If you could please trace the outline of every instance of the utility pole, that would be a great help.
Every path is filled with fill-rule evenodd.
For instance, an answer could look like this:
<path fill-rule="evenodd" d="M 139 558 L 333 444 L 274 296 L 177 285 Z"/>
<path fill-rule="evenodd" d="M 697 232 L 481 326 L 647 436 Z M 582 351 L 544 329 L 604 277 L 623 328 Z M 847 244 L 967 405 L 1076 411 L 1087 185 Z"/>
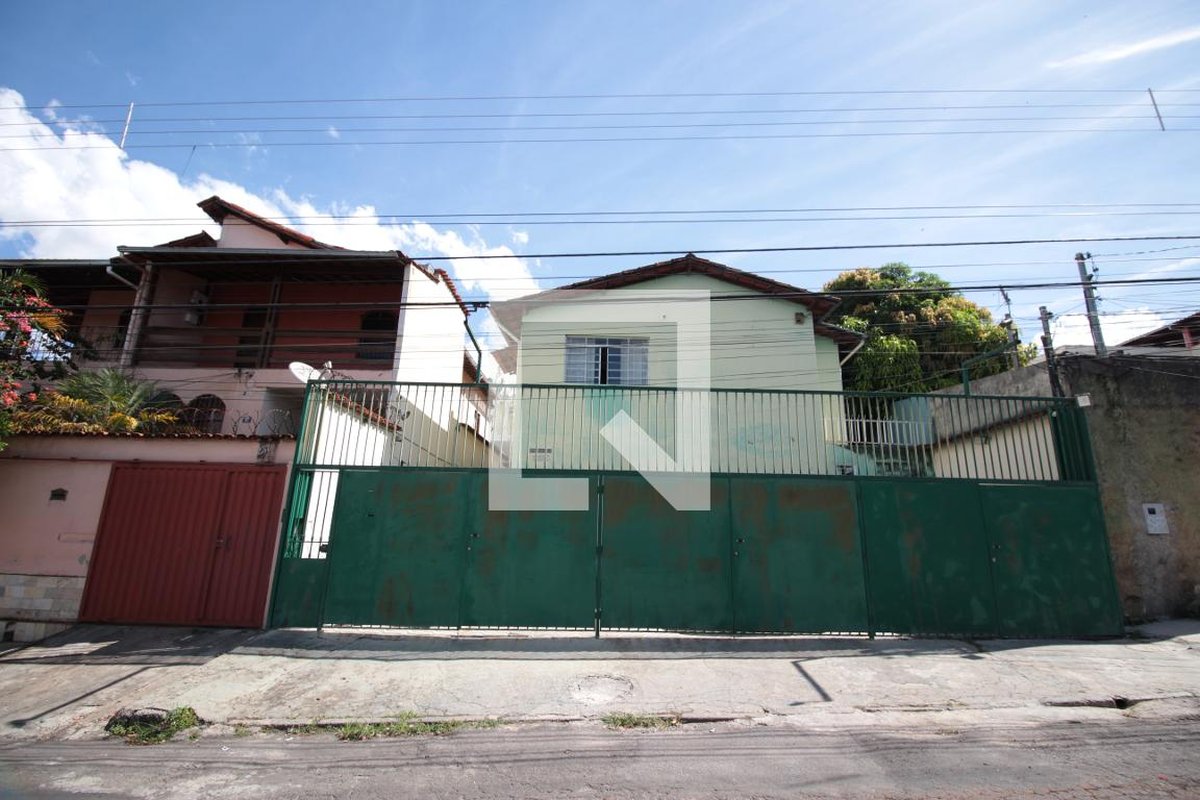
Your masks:
<path fill-rule="evenodd" d="M 1012 349 L 1010 357 L 1012 369 L 1016 369 L 1020 367 L 1020 358 L 1018 346 L 1018 340 L 1015 321 L 1012 317 L 1012 304 L 1010 296 L 1002 286 L 999 291 L 1003 298 L 1006 308 L 1006 314 L 1000 325 L 1006 329 L 1006 333 L 1009 344 Z"/>
<path fill-rule="evenodd" d="M 1011 349 L 1010 356 L 1011 369 L 1016 369 L 1020 367 L 1019 343 L 1014 320 L 1011 317 L 1007 316 L 998 324 L 1005 329 L 1007 341 L 1007 347 Z"/>
<path fill-rule="evenodd" d="M 1075 258 L 1083 288 L 1088 319 L 1096 355 L 1102 358 L 1107 356 L 1107 350 L 1101 329 L 1092 275 L 1088 271 L 1085 260 L 1091 257 L 1090 253 L 1076 253 Z"/>
<path fill-rule="evenodd" d="M 1043 332 L 1041 338 L 1047 363 L 1047 367 L 1052 389 L 1052 393 L 1056 398 L 1065 396 L 1060 380 L 1050 327 L 1050 320 L 1053 316 L 1044 305 L 1039 309 Z"/>

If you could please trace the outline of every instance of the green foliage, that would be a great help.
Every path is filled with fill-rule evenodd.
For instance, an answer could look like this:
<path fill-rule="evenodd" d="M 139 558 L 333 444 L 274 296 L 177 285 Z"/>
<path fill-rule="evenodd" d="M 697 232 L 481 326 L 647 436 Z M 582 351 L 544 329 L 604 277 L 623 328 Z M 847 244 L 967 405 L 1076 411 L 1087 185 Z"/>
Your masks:
<path fill-rule="evenodd" d="M 15 433 L 12 416 L 15 409 L 24 401 L 37 397 L 40 380 L 60 378 L 73 368 L 70 358 L 73 346 L 65 340 L 66 325 L 64 312 L 50 305 L 44 298 L 41 284 L 32 276 L 19 270 L 0 271 L 0 451 L 4 448 L 8 434 Z"/>
<path fill-rule="evenodd" d="M 615 712 L 605 715 L 602 719 L 608 727 L 618 729 L 654 729 L 659 730 L 678 726 L 682 720 L 676 715 L 666 716 Z"/>
<path fill-rule="evenodd" d="M 119 370 L 106 368 L 99 370 L 74 374 L 61 381 L 56 391 L 49 391 L 15 408 L 12 414 L 13 432 L 41 434 L 68 433 L 159 433 L 189 429 L 165 402 L 156 384 L 136 378 Z"/>
<path fill-rule="evenodd" d="M 829 317 L 829 321 L 868 335 L 865 344 L 844 369 L 844 384 L 848 390 L 928 392 L 960 382 L 963 361 L 999 348 L 1008 342 L 1006 328 L 994 322 L 989 311 L 961 296 L 947 281 L 932 273 L 914 270 L 903 263 L 891 263 L 879 268 L 863 268 L 845 272 L 824 286 L 829 293 L 846 293 L 842 302 Z M 998 373 L 1011 367 L 1007 352 L 971 367 L 972 379 Z M 1027 363 L 1036 353 L 1035 346 L 1018 348 L 1021 363 Z"/>
<path fill-rule="evenodd" d="M 108 734 L 125 739 L 129 744 L 158 744 L 169 740 L 178 732 L 199 726 L 201 722 L 194 709 L 187 706 L 171 709 L 162 719 L 116 718 L 105 727 Z"/>

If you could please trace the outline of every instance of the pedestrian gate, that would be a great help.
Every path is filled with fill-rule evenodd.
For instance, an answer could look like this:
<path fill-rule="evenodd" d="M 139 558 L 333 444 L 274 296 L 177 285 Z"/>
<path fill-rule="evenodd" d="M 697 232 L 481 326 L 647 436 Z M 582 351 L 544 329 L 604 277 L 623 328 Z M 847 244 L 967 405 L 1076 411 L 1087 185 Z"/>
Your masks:
<path fill-rule="evenodd" d="M 1044 427 L 1044 439 L 1006 456 L 1008 465 L 1049 463 L 1055 479 L 1030 480 L 1011 470 L 1005 477 L 937 475 L 936 468 L 982 446 L 960 423 L 943 444 L 913 438 L 892 461 L 932 467 L 885 475 L 862 466 L 884 460 L 869 447 L 849 447 L 834 456 L 857 467 L 824 474 L 729 472 L 711 475 L 711 508 L 704 512 L 676 511 L 641 474 L 614 469 L 526 470 L 526 474 L 587 477 L 589 508 L 575 511 L 488 511 L 488 471 L 481 466 L 332 462 L 318 431 L 346 446 L 348 415 L 358 414 L 344 384 L 315 404 L 310 387 L 309 414 L 299 452 L 311 454 L 311 463 L 298 463 L 272 615 L 276 626 L 511 627 L 578 629 L 650 629 L 750 633 L 863 633 L 1025 637 L 1118 635 L 1122 629 L 1098 498 L 1087 453 L 1066 451 L 1087 446 L 1077 409 L 1057 400 L 1039 400 L 1048 424 L 1024 414 L 1015 420 L 985 409 L 971 419 L 1016 445 Z M 504 438 L 496 429 L 466 431 L 451 425 L 439 429 L 472 439 L 455 446 L 494 449 Z M 381 446 L 421 435 L 411 423 L 387 430 Z M 391 417 L 390 412 L 371 411 L 371 425 Z M 1048 456 L 1032 455 L 1033 446 L 1046 448 Z"/>

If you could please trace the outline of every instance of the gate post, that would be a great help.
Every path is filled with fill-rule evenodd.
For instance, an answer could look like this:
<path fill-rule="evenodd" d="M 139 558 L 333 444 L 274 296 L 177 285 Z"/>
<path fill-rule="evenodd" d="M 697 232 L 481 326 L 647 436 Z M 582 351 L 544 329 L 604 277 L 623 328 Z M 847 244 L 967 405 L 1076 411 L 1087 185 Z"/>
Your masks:
<path fill-rule="evenodd" d="M 854 488 L 856 515 L 856 522 L 862 562 L 864 594 L 867 620 L 867 629 L 868 638 L 872 640 L 875 638 L 875 626 L 870 579 L 868 548 L 865 526 L 865 519 L 860 479 L 852 477 Z"/>
<path fill-rule="evenodd" d="M 312 383 L 305 383 L 304 397 L 297 429 L 296 443 L 286 488 L 285 500 L 281 515 L 279 540 L 265 620 L 267 628 L 273 627 L 279 592 L 283 561 L 286 555 L 289 541 L 295 521 L 293 519 L 296 503 L 295 495 L 298 484 L 301 454 L 306 442 L 306 425 L 309 415 Z"/>
<path fill-rule="evenodd" d="M 594 612 L 594 638 L 599 639 L 601 634 L 602 602 L 602 568 L 603 546 L 604 494 L 604 476 L 598 473 L 595 477 L 596 483 L 596 533 L 595 538 L 596 568 Z"/>

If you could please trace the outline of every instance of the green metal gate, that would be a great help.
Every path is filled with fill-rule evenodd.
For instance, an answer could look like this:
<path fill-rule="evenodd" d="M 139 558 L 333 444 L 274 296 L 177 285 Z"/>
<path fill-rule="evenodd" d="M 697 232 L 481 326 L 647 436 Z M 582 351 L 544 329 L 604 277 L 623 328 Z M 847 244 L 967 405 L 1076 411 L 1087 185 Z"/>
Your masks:
<path fill-rule="evenodd" d="M 627 406 L 651 421 L 669 405 L 667 389 L 610 402 L 579 387 L 515 387 L 535 404 L 521 412 L 537 425 L 536 446 L 520 450 L 478 420 L 467 430 L 448 413 L 479 386 L 390 384 L 311 386 L 297 453 L 270 618 L 275 626 L 341 626 L 650 629 L 752 633 L 838 633 L 1032 637 L 1119 635 L 1122 624 L 1084 420 L 1079 408 L 1062 399 L 917 396 L 851 403 L 843 393 L 714 392 L 714 459 L 729 470 L 711 475 L 711 510 L 677 512 L 643 476 L 617 468 L 621 461 L 597 442 L 585 417 Z M 553 475 L 585 479 L 589 504 L 584 511 L 489 511 L 487 456 L 521 468 L 531 480 Z M 856 409 L 879 407 L 890 418 L 848 419 Z"/>
<path fill-rule="evenodd" d="M 713 480 L 711 512 L 678 512 L 641 476 L 615 475 L 603 478 L 602 560 L 600 566 L 600 625 L 607 628 L 730 631 L 735 628 L 731 592 L 731 553 L 727 481 Z"/>
<path fill-rule="evenodd" d="M 795 633 L 872 631 L 868 619 L 863 559 L 856 505 L 856 483 L 851 480 L 838 480 L 738 477 L 730 480 L 736 617 L 738 631 Z"/>
<path fill-rule="evenodd" d="M 323 568 L 300 570 L 292 558 L 282 563 L 273 620 L 275 625 L 641 629 L 759 633 L 842 633 L 1032 637 L 1116 635 L 1122 630 L 1095 489 L 1081 486 L 1039 486 L 919 480 L 713 477 L 710 512 L 676 512 L 640 475 L 612 474 L 591 477 L 593 502 L 590 511 L 495 512 L 486 510 L 486 472 L 445 470 L 348 470 L 340 474 L 327 558 L 306 560 Z"/>

